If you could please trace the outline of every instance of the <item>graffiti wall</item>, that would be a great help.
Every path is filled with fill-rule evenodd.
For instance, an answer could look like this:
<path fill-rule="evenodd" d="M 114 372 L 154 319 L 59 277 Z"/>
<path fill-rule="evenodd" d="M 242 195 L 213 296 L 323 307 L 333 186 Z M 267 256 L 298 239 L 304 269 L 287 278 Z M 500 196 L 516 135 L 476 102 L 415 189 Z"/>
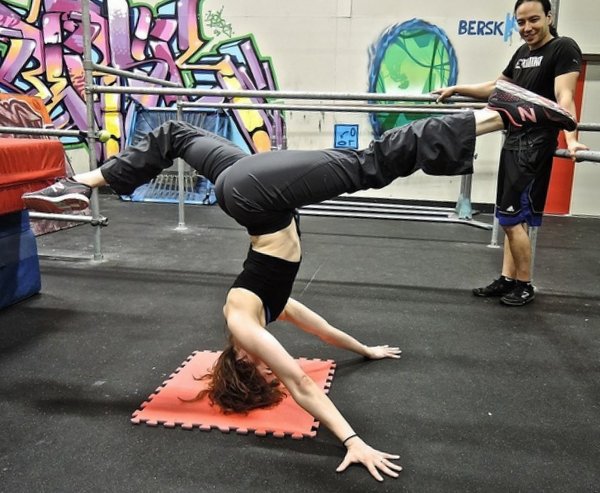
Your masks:
<path fill-rule="evenodd" d="M 222 9 L 203 9 L 203 0 L 90 0 L 93 61 L 97 64 L 129 71 L 177 83 L 186 88 L 259 89 L 277 89 L 277 82 L 270 58 L 262 56 L 253 35 L 236 36 Z M 65 129 L 87 129 L 84 85 L 83 38 L 81 4 L 80 0 L 3 0 L 0 4 L 0 91 L 38 96 L 43 100 L 56 128 Z M 140 107 L 147 108 L 174 107 L 176 97 L 168 96 L 103 94 L 98 97 L 95 106 L 95 120 L 99 128 L 107 129 L 113 137 L 100 149 L 102 158 L 115 153 L 127 142 L 128 133 Z M 230 138 L 253 152 L 268 150 L 282 141 L 283 122 L 279 113 L 257 110 L 231 111 Z M 151 84 L 110 75 L 95 74 L 94 83 L 99 85 L 146 86 Z M 63 139 L 68 147 L 83 145 L 79 139 Z M 204 102 L 224 102 L 223 98 L 189 98 Z M 246 102 L 237 98 L 232 101 Z"/>

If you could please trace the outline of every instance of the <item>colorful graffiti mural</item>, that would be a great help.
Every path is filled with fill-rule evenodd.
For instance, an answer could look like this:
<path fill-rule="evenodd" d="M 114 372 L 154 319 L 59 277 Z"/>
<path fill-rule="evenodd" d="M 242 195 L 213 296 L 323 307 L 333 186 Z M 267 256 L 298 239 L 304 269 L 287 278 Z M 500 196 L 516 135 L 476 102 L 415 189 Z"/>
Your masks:
<path fill-rule="evenodd" d="M 202 0 L 90 0 L 93 61 L 97 64 L 129 71 L 177 83 L 186 88 L 270 90 L 278 88 L 271 60 L 261 54 L 252 35 L 233 37 L 233 28 L 224 18 L 223 9 L 202 14 Z M 25 94 L 40 97 L 44 102 L 56 128 L 81 130 L 87 128 L 84 75 L 81 0 L 5 0 L 0 3 L 0 92 Z M 174 96 L 101 94 L 95 106 L 95 117 L 98 127 L 107 129 L 113 137 L 102 147 L 100 156 L 105 158 L 117 152 L 127 141 L 127 134 L 138 107 L 173 107 L 177 101 Z M 230 111 L 232 139 L 252 152 L 268 151 L 273 144 L 280 145 L 283 139 L 284 123 L 279 113 L 261 110 Z M 148 86 L 152 84 L 98 73 L 93 76 L 95 85 Z M 188 98 L 204 102 L 225 102 L 221 97 Z M 64 138 L 65 146 L 84 145 L 81 140 Z M 264 102 L 259 99 L 231 98 L 235 102 Z"/>

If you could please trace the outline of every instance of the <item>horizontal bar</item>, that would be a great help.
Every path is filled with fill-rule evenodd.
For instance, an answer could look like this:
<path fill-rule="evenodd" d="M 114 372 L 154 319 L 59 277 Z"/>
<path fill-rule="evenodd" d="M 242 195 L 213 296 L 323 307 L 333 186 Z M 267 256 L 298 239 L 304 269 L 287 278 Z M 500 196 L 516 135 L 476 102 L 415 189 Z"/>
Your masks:
<path fill-rule="evenodd" d="M 52 249 L 50 253 L 46 253 L 43 248 L 38 248 L 38 257 L 40 260 L 59 261 L 68 261 L 79 262 L 83 261 L 87 262 L 95 260 L 94 256 L 87 254 L 79 253 L 75 253 L 68 251 L 57 252 L 56 249 Z"/>
<path fill-rule="evenodd" d="M 409 101 L 418 102 L 436 102 L 437 96 L 432 95 L 420 95 L 416 94 L 410 95 L 367 93 L 308 92 L 292 91 L 278 91 L 270 90 L 266 91 L 250 90 L 201 89 L 177 88 L 153 88 L 137 86 L 104 86 L 92 85 L 90 88 L 91 92 L 98 93 L 133 94 L 147 94 L 181 96 L 207 96 L 228 98 L 233 97 L 251 98 L 302 99 L 335 100 Z M 460 96 L 454 96 L 445 100 L 447 102 L 472 102 L 481 103 L 481 100 L 477 100 Z"/>
<path fill-rule="evenodd" d="M 600 124 L 596 123 L 581 123 L 579 124 L 578 125 L 578 130 L 583 131 L 600 131 Z"/>
<path fill-rule="evenodd" d="M 110 67 L 92 63 L 92 69 L 104 73 L 114 75 L 131 79 L 143 81 L 148 82 L 167 87 L 174 87 L 183 88 L 180 84 L 156 78 L 149 76 L 122 70 Z"/>
<path fill-rule="evenodd" d="M 435 217 L 450 217 L 455 211 L 433 211 L 429 212 L 417 210 L 404 209 L 398 210 L 391 210 L 383 208 L 379 208 L 375 207 L 366 209 L 360 207 L 344 206 L 338 206 L 340 205 L 333 206 L 309 205 L 302 208 L 314 211 L 334 211 L 338 212 L 374 214 L 373 213 L 379 214 L 400 215 L 412 215 L 410 216 L 418 215 L 420 216 L 425 215 Z"/>
<path fill-rule="evenodd" d="M 482 229 L 491 230 L 493 225 L 484 222 L 461 219 L 457 217 L 453 218 L 435 216 L 419 215 L 380 214 L 374 213 L 349 213 L 333 211 L 317 211 L 309 209 L 299 208 L 300 215 L 311 216 L 340 217 L 347 218 L 364 218 L 375 219 L 398 220 L 437 222 L 444 222 L 468 225 Z"/>
<path fill-rule="evenodd" d="M 56 220 L 70 222 L 75 222 L 88 223 L 94 226 L 104 226 L 108 225 L 108 218 L 101 216 L 97 218 L 90 216 L 84 215 L 62 214 L 43 213 L 39 212 L 31 211 L 29 213 L 29 217 L 35 219 L 43 219 Z"/>
<path fill-rule="evenodd" d="M 327 200 L 313 205 L 348 205 L 368 209 L 372 207 L 383 208 L 390 210 L 395 210 L 404 209 L 439 212 L 449 212 L 454 211 L 454 208 L 446 207 L 429 206 L 415 205 L 379 202 L 343 200 Z"/>
<path fill-rule="evenodd" d="M 596 151 L 587 151 L 578 151 L 575 153 L 576 161 L 585 161 L 600 162 L 600 152 Z M 569 151 L 565 149 L 559 149 L 555 151 L 555 156 L 560 157 L 567 158 L 571 158 Z"/>
<path fill-rule="evenodd" d="M 182 101 L 179 103 L 182 108 L 192 107 L 204 108 L 219 105 L 226 108 L 238 108 L 242 106 L 245 108 L 252 108 L 259 105 L 267 106 L 273 109 L 287 109 L 291 104 L 276 101 L 267 103 L 250 103 L 228 102 L 227 103 L 195 101 L 191 102 L 187 101 Z M 426 108 L 451 109 L 455 111 L 459 109 L 463 109 L 484 108 L 488 103 L 481 102 L 449 104 L 441 103 L 432 103 L 425 102 L 417 107 Z M 396 109 L 415 108 L 414 104 L 394 104 L 386 103 L 382 104 L 374 103 L 353 103 L 349 105 L 342 103 L 338 103 L 332 106 L 343 108 L 346 107 L 354 107 L 370 109 L 377 107 L 388 109 Z M 296 105 L 301 108 L 311 106 L 320 106 L 312 104 L 305 105 Z"/>
<path fill-rule="evenodd" d="M 136 86 L 102 86 L 92 85 L 90 91 L 98 93 L 133 94 L 145 94 L 183 96 L 205 96 L 229 98 L 234 97 L 252 98 L 301 99 L 334 100 L 393 101 L 416 102 L 437 102 L 437 96 L 431 95 L 421 95 L 417 94 L 409 95 L 366 93 L 305 92 L 297 91 L 266 91 L 246 90 L 240 91 L 220 89 L 193 89 L 177 87 L 169 88 L 152 88 Z M 453 96 L 445 100 L 446 103 L 475 103 L 469 107 L 484 107 L 485 103 L 480 100 L 459 96 Z M 600 124 L 592 123 L 588 124 L 581 124 L 577 127 L 583 131 L 600 131 Z M 198 107 L 220 107 L 216 104 L 234 104 L 232 103 L 215 103 L 211 106 L 201 103 L 191 103 L 181 102 L 185 106 L 198 104 Z M 237 107 L 235 108 L 246 109 L 251 108 L 266 109 L 255 105 Z M 346 111 L 356 112 L 361 110 L 350 109 Z M 123 76 L 127 76 L 125 71 L 119 71 Z M 371 110 L 375 112 L 386 112 L 383 110 Z M 344 111 L 341 109 L 336 109 L 330 111 Z M 325 109 L 317 110 L 312 111 L 329 111 Z M 311 111 L 307 108 L 302 108 L 307 111 Z M 431 114 L 435 111 L 427 111 Z M 278 109 L 272 107 L 267 109 Z M 225 108 L 230 106 L 221 106 Z M 401 112 L 409 112 L 405 110 Z"/>
<path fill-rule="evenodd" d="M 334 112 L 358 112 L 381 113 L 423 113 L 427 114 L 434 113 L 454 114 L 461 111 L 470 111 L 466 108 L 461 109 L 439 108 L 432 105 L 422 106 L 374 105 L 304 105 L 261 103 L 181 103 L 182 107 L 222 109 L 255 109 L 297 111 Z"/>
<path fill-rule="evenodd" d="M 87 133 L 83 131 L 71 130 L 63 130 L 48 128 L 40 128 L 18 127 L 14 127 L 0 126 L 0 133 L 22 134 L 27 135 L 57 136 L 63 136 L 86 137 Z"/>

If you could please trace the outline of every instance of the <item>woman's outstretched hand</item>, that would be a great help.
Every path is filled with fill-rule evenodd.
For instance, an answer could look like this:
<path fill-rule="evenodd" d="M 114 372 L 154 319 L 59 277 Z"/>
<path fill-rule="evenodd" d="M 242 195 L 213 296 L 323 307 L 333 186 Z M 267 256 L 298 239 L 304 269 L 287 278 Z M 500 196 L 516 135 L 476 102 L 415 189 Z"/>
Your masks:
<path fill-rule="evenodd" d="M 379 451 L 366 444 L 360 437 L 356 436 L 351 439 L 347 444 L 347 452 L 345 458 L 335 471 L 342 472 L 346 470 L 349 465 L 358 463 L 363 465 L 377 481 L 383 481 L 382 473 L 394 478 L 398 477 L 402 467 L 391 460 L 399 459 L 400 456 Z"/>
<path fill-rule="evenodd" d="M 389 347 L 389 345 L 384 345 L 380 346 L 366 346 L 366 352 L 365 357 L 372 359 L 382 359 L 387 358 L 400 359 L 402 351 L 397 347 Z"/>

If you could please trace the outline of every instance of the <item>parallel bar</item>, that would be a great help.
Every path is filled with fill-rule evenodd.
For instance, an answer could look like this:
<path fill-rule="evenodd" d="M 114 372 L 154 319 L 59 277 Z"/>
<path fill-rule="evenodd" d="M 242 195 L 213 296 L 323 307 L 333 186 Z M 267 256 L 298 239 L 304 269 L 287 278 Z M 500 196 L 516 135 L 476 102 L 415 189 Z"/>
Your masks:
<path fill-rule="evenodd" d="M 431 95 L 420 95 L 416 94 L 410 95 L 367 93 L 308 92 L 292 91 L 273 91 L 243 90 L 207 89 L 172 88 L 152 88 L 137 86 L 102 86 L 92 85 L 90 91 L 97 93 L 136 94 L 145 94 L 181 96 L 208 96 L 229 98 L 233 97 L 252 98 L 301 99 L 334 100 L 404 101 L 417 102 L 435 102 L 438 97 Z M 458 96 L 447 98 L 446 102 L 470 102 L 481 103 L 480 100 Z"/>
<path fill-rule="evenodd" d="M 338 200 L 332 199 L 312 205 L 346 205 L 365 208 L 368 209 L 373 207 L 378 208 L 384 208 L 393 211 L 393 210 L 406 209 L 440 212 L 453 210 L 451 208 L 445 207 L 423 206 L 417 205 L 386 203 L 364 201 Z"/>
<path fill-rule="evenodd" d="M 577 161 L 585 161 L 600 162 L 600 152 L 596 151 L 576 151 L 575 156 Z M 559 149 L 555 151 L 555 156 L 566 158 L 570 158 L 571 157 L 567 149 Z"/>
<path fill-rule="evenodd" d="M 444 217 L 449 217 L 454 214 L 454 210 L 436 211 L 430 211 L 407 209 L 399 209 L 393 210 L 375 207 L 366 209 L 361 207 L 338 205 L 324 205 L 318 204 L 314 205 L 307 205 L 302 208 L 314 211 L 328 211 L 349 212 L 347 213 L 358 212 L 368 214 L 387 214 L 396 216 L 404 214 L 413 215 L 421 215 L 425 214 L 433 216 Z"/>
<path fill-rule="evenodd" d="M 148 82 L 167 87 L 176 87 L 181 88 L 181 85 L 173 82 L 167 81 L 149 76 L 135 73 L 97 64 L 92 62 L 91 66 L 93 70 L 104 73 L 121 77 Z"/>
<path fill-rule="evenodd" d="M 414 106 L 384 105 L 303 105 L 264 103 L 251 103 L 247 104 L 239 103 L 185 103 L 181 106 L 187 107 L 219 109 L 257 109 L 274 110 L 297 111 L 336 112 L 352 112 L 387 113 L 440 113 L 453 114 L 462 111 L 468 111 L 469 108 L 460 108 L 452 109 L 448 107 L 440 108 L 432 105 Z"/>
<path fill-rule="evenodd" d="M 299 211 L 301 215 L 312 216 L 325 216 L 332 217 L 355 218 L 383 219 L 398 220 L 426 221 L 427 222 L 444 222 L 468 225 L 482 229 L 490 230 L 493 225 L 477 221 L 460 219 L 457 217 L 452 218 L 426 215 L 412 215 L 390 214 L 355 213 L 348 213 L 332 211 L 314 211 L 310 209 L 301 208 Z"/>
<path fill-rule="evenodd" d="M 578 126 L 578 130 L 583 131 L 600 131 L 600 124 L 598 123 L 579 123 Z"/>
<path fill-rule="evenodd" d="M 56 220 L 70 222 L 75 222 L 88 223 L 94 226 L 106 226 L 108 223 L 108 218 L 103 216 L 99 216 L 96 218 L 92 216 L 83 215 L 63 214 L 41 213 L 42 212 L 29 211 L 29 217 L 35 219 L 41 219 Z"/>
<path fill-rule="evenodd" d="M 0 128 L 0 133 L 6 133 L 28 135 L 53 136 L 63 137 L 61 136 L 86 137 L 86 132 L 79 131 L 75 130 L 63 130 L 47 128 L 40 128 L 18 127 L 10 127 L 4 126 Z"/>

